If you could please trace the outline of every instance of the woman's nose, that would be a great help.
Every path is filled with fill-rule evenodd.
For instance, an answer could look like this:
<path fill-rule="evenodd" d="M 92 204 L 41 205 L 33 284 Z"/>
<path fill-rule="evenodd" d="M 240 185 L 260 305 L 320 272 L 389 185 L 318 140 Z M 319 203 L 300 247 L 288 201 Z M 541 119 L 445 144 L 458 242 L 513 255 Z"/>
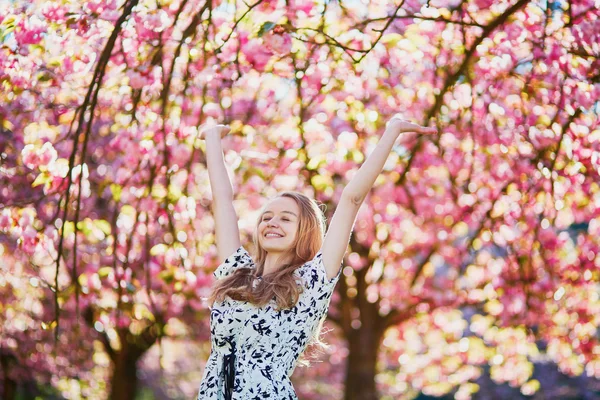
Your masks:
<path fill-rule="evenodd" d="M 267 226 L 277 226 L 277 223 L 274 218 L 272 218 L 267 221 Z"/>

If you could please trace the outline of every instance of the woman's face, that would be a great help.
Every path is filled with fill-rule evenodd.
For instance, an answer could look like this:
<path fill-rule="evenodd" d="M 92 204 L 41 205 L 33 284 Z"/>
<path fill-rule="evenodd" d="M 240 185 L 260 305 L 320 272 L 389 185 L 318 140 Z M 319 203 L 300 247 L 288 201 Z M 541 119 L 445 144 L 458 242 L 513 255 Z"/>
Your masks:
<path fill-rule="evenodd" d="M 291 249 L 295 242 L 298 230 L 299 223 L 300 209 L 296 201 L 291 198 L 285 197 L 277 197 L 268 203 L 261 217 L 258 228 L 258 240 L 261 247 L 268 252 L 273 252 L 278 253 L 285 252 Z"/>

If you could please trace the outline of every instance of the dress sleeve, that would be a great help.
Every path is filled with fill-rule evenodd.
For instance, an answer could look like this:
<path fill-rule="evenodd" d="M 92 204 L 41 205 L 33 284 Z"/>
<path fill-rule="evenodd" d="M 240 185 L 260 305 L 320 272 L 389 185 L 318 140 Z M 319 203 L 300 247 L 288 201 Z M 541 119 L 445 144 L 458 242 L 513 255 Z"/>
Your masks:
<path fill-rule="evenodd" d="M 225 278 L 239 268 L 254 268 L 255 264 L 249 254 L 243 246 L 240 246 L 235 253 L 231 254 L 213 273 L 214 277 L 218 280 Z"/>
<path fill-rule="evenodd" d="M 323 315 L 326 311 L 335 287 L 341 275 L 341 263 L 337 274 L 331 279 L 328 278 L 322 257 L 322 253 L 319 252 L 314 259 L 305 264 L 300 271 L 300 275 L 302 279 L 304 288 L 300 301 L 313 307 L 316 307 L 317 313 Z"/>

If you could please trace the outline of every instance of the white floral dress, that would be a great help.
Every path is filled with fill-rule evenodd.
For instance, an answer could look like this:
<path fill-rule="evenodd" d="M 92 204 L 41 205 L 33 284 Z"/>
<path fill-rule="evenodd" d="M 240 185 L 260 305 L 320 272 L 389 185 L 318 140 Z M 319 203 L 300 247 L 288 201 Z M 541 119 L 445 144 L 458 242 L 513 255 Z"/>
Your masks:
<path fill-rule="evenodd" d="M 328 280 L 322 258 L 322 254 L 318 253 L 314 259 L 299 267 L 294 273 L 297 280 L 303 287 L 297 304 L 291 308 L 278 311 L 274 300 L 261 308 L 250 303 L 233 300 L 228 297 L 222 302 L 215 302 L 211 309 L 210 323 L 211 329 L 211 353 L 205 368 L 197 399 L 226 400 L 282 399 L 296 400 L 297 396 L 289 378 L 294 370 L 297 359 L 303 352 L 318 327 L 321 320 L 325 318 L 333 290 L 340 276 L 341 268 L 333 279 Z M 237 268 L 256 268 L 253 260 L 244 248 L 240 247 L 237 251 L 226 259 L 213 274 L 218 279 L 225 278 Z"/>

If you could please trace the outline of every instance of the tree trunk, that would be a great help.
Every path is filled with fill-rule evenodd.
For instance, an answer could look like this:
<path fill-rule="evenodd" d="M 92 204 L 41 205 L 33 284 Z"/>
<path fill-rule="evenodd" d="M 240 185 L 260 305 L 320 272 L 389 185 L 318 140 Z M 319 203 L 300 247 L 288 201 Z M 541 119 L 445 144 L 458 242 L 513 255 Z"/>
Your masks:
<path fill-rule="evenodd" d="M 111 385 L 110 400 L 134 400 L 136 395 L 138 385 L 137 368 L 137 362 L 156 341 L 158 337 L 158 333 L 162 328 L 154 324 L 146 327 L 140 335 L 132 335 L 127 328 L 122 328 L 117 330 L 120 341 L 120 349 L 116 350 L 112 348 L 107 336 L 104 333 L 103 340 L 104 346 L 112 361 L 113 367 L 113 373 L 111 379 Z"/>
<path fill-rule="evenodd" d="M 379 350 L 380 336 L 373 326 L 363 325 L 359 329 L 352 332 L 348 338 L 349 353 L 347 363 L 347 369 L 345 393 L 344 400 L 377 400 L 378 398 L 375 382 L 376 370 L 376 364 Z"/>
<path fill-rule="evenodd" d="M 16 398 L 17 388 L 17 383 L 9 377 L 10 364 L 14 365 L 15 361 L 14 357 L 2 354 L 0 357 L 0 365 L 2 372 L 2 399 L 7 400 L 13 400 Z"/>
<path fill-rule="evenodd" d="M 3 394 L 2 399 L 7 400 L 13 400 L 16 398 L 17 386 L 16 382 L 10 379 L 11 378 L 4 377 L 2 384 L 3 388 Z"/>
<path fill-rule="evenodd" d="M 344 279 L 340 286 L 343 301 L 341 311 L 341 323 L 348 345 L 349 352 L 347 361 L 346 372 L 345 393 L 344 400 L 378 400 L 375 380 L 377 359 L 384 332 L 386 328 L 385 319 L 379 315 L 379 301 L 371 303 L 367 299 L 367 292 L 368 284 L 366 280 L 367 268 L 354 272 L 356 279 L 356 294 L 353 298 L 343 296 L 349 290 Z M 368 249 L 362 247 L 360 253 L 368 254 Z M 358 244 L 353 243 L 353 249 L 358 248 Z"/>
<path fill-rule="evenodd" d="M 113 374 L 111 380 L 111 389 L 110 400 L 131 400 L 135 399 L 138 381 L 137 374 L 137 364 L 138 358 L 134 358 L 129 352 L 122 351 L 117 354 L 116 360 L 113 363 Z"/>

